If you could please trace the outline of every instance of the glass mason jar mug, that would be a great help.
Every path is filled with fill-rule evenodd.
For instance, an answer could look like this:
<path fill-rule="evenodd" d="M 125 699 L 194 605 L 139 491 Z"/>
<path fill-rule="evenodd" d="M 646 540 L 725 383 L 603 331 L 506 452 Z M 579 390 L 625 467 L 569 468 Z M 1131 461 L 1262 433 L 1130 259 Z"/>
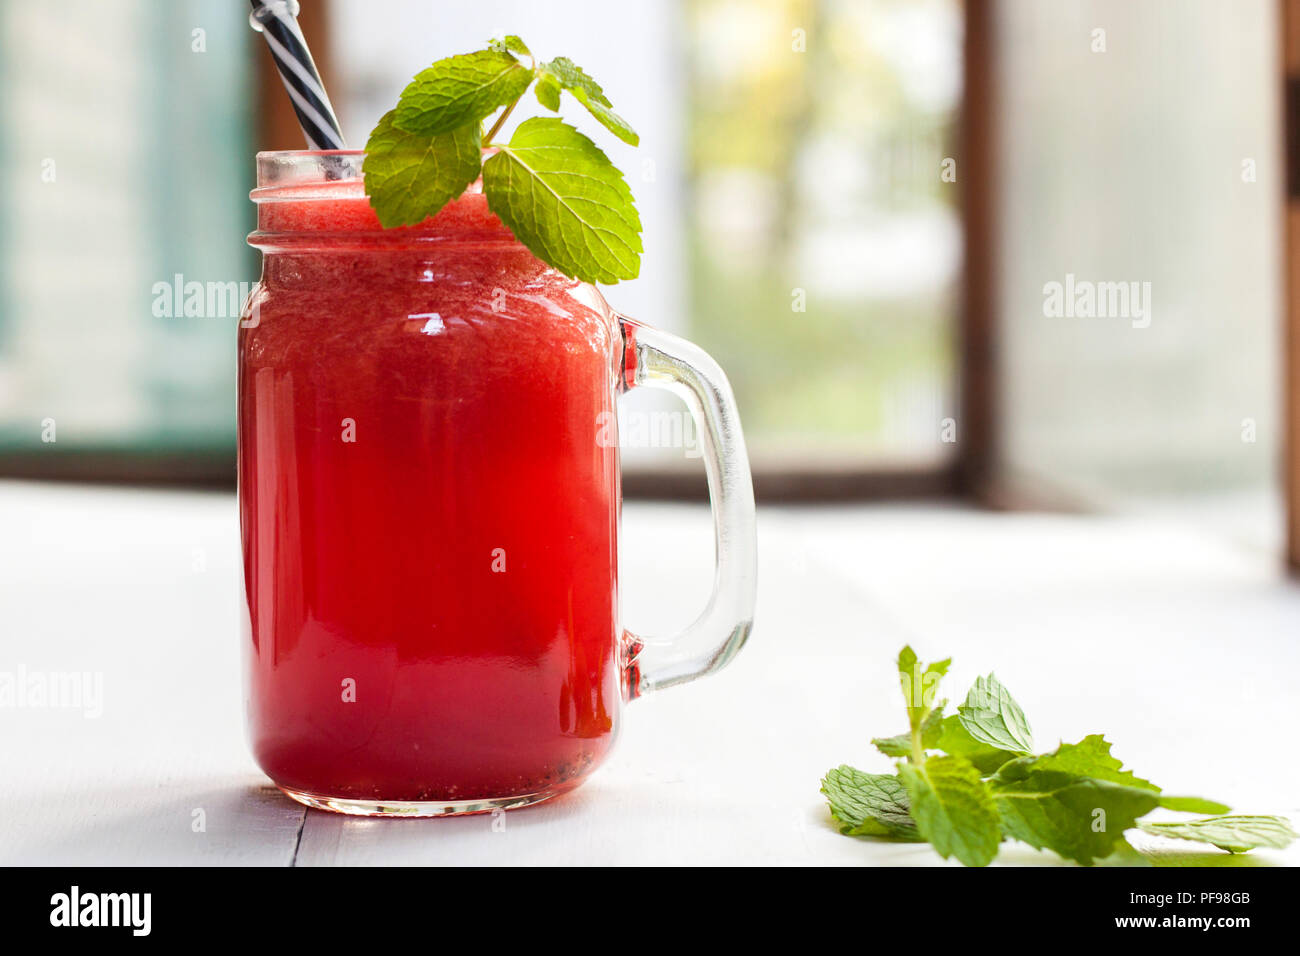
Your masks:
<path fill-rule="evenodd" d="M 258 228 L 248 240 L 263 252 L 263 273 L 241 321 L 239 336 L 238 437 L 248 724 L 256 759 L 279 788 L 306 805 L 356 814 L 440 815 L 528 805 L 575 787 L 607 756 L 628 699 L 715 671 L 736 655 L 750 631 L 755 593 L 754 505 L 747 456 L 731 390 L 721 370 L 699 347 L 613 312 L 595 287 L 566 278 L 537 259 L 491 214 L 477 186 L 420 226 L 382 230 L 363 193 L 360 152 L 268 152 L 258 155 Z M 617 395 L 638 385 L 672 389 L 686 401 L 698 425 L 713 505 L 716 540 L 715 592 L 697 621 L 671 642 L 637 638 L 619 626 L 617 540 L 621 500 L 618 449 L 611 432 Z"/>

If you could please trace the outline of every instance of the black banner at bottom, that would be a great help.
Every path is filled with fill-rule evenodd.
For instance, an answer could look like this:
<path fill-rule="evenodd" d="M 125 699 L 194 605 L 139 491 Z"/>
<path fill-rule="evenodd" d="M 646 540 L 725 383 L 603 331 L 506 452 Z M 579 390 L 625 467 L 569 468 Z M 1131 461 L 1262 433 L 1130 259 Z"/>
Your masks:
<path fill-rule="evenodd" d="M 867 943 L 875 926 L 912 927 L 927 942 L 956 942 L 1037 931 L 1079 941 L 1130 937 L 1181 944 L 1197 936 L 1231 945 L 1245 934 L 1291 934 L 1297 924 L 1296 869 L 1242 866 L 1217 868 L 1091 869 L 1064 867 L 773 870 L 724 873 L 702 869 L 603 876 L 576 870 L 507 873 L 472 870 L 392 869 L 14 868 L 4 872 L 8 886 L 0 897 L 5 942 L 23 941 L 147 944 L 149 940 L 337 945 L 346 939 L 379 942 L 401 932 L 438 948 L 453 941 L 445 932 L 460 926 L 496 947 L 517 931 L 522 939 L 604 939 L 602 922 L 622 933 L 637 926 L 672 938 L 675 921 L 706 922 L 722 934 L 785 925 L 812 944 L 832 933 Z"/>

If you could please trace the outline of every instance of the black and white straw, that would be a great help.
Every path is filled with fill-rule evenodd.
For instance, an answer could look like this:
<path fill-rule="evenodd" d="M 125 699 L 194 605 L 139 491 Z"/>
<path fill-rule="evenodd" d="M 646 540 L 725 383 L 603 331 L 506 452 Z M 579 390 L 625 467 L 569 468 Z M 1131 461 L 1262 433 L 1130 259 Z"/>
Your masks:
<path fill-rule="evenodd" d="M 299 8 L 297 0 L 251 0 L 252 8 L 250 23 L 254 29 L 262 33 L 270 49 L 285 88 L 289 95 L 310 150 L 333 150 L 346 148 L 339 124 L 296 20 Z"/>

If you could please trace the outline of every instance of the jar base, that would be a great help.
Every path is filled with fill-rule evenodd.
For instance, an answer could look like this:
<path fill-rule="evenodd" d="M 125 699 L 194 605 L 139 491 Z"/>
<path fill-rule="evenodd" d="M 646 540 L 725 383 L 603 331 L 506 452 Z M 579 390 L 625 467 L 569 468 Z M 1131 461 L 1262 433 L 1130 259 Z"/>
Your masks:
<path fill-rule="evenodd" d="M 423 818 L 468 815 L 515 809 L 540 803 L 569 791 L 576 786 L 575 782 L 532 793 L 506 797 L 443 801 L 388 801 L 348 799 L 315 794 L 282 786 L 277 788 L 297 802 L 311 808 L 355 816 Z"/>

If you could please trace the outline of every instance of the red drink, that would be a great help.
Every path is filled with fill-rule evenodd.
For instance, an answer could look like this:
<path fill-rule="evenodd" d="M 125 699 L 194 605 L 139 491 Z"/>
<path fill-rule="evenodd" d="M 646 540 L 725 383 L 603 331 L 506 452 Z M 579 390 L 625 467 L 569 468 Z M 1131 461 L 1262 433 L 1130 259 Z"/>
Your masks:
<path fill-rule="evenodd" d="M 619 325 L 594 290 L 557 273 L 529 254 L 471 191 L 420 227 L 382 232 L 356 181 L 259 190 L 259 231 L 249 240 L 266 253 L 256 312 L 239 334 L 239 476 L 247 609 L 248 711 L 255 756 L 276 784 L 315 801 L 478 803 L 460 810 L 570 789 L 601 762 L 612 744 L 620 716 L 625 649 L 617 611 L 618 448 L 597 438 L 613 412 L 624 352 Z"/>
<path fill-rule="evenodd" d="M 711 358 L 690 343 L 612 312 L 594 287 L 568 279 L 532 256 L 490 211 L 475 188 L 417 227 L 382 230 L 362 190 L 360 153 L 259 153 L 258 228 L 249 241 L 264 252 L 262 277 L 241 323 L 239 342 L 239 493 L 244 569 L 248 720 L 256 760 L 279 787 L 307 805 L 368 815 L 464 813 L 533 803 L 576 786 L 606 757 L 616 734 L 624 700 L 715 672 L 734 658 L 750 632 L 755 590 L 754 499 L 740 425 L 726 377 Z M 713 505 L 718 561 L 713 595 L 700 617 L 649 665 L 641 659 L 642 642 L 621 629 L 618 610 L 617 539 L 620 502 L 615 400 L 635 385 L 671 389 L 688 403 L 700 428 Z"/>

